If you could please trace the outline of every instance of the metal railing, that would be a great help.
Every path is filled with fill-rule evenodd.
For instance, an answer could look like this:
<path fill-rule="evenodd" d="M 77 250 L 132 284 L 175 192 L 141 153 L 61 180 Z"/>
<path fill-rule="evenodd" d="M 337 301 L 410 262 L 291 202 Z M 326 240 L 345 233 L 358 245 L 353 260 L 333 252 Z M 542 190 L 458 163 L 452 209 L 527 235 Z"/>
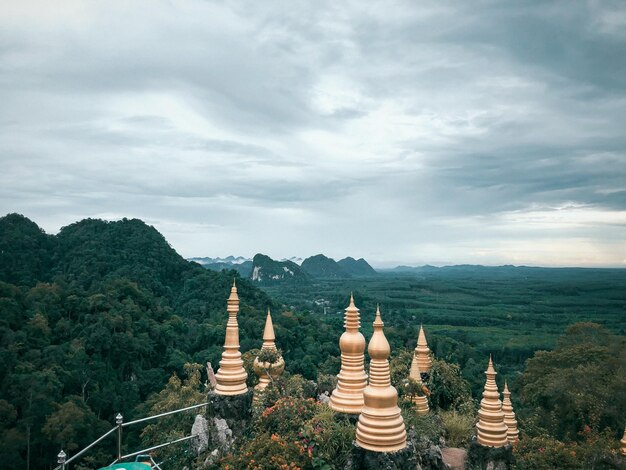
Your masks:
<path fill-rule="evenodd" d="M 124 423 L 122 413 L 118 413 L 115 418 L 116 422 L 116 426 L 111 429 L 76 454 L 68 459 L 66 454 L 62 449 L 57 456 L 57 462 L 59 465 L 53 470 L 68 470 L 70 464 L 107 437 L 117 431 L 117 458 L 109 465 L 112 465 L 124 459 L 148 452 L 197 437 L 197 434 L 186 436 L 182 438 L 163 443 L 126 455 L 122 455 L 122 429 L 129 426 L 190 410 L 206 406 L 208 402 L 195 405 L 139 419 Z"/>

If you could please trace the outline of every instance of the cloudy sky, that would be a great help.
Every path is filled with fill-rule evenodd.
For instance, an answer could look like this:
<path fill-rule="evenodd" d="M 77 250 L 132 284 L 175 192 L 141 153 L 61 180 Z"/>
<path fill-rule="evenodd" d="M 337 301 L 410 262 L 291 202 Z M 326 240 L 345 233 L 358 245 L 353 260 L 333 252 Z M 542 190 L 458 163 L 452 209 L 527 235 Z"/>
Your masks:
<path fill-rule="evenodd" d="M 464 263 L 626 267 L 626 3 L 621 2 L 362 2 L 137 1 L 128 2 L 42 1 L 1 2 L 0 15 L 0 213 L 21 212 L 51 233 L 81 218 L 141 218 L 158 229 L 183 256 L 251 255 L 260 251 L 276 258 L 324 253 L 332 257 L 363 256 L 374 265 Z"/>

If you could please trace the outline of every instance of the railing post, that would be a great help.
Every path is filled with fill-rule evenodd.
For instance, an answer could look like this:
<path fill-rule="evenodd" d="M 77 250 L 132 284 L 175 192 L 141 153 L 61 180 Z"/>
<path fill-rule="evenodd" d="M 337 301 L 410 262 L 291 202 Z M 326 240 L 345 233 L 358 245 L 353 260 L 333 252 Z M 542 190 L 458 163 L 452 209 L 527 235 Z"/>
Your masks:
<path fill-rule="evenodd" d="M 57 456 L 57 463 L 62 465 L 61 466 L 62 470 L 65 470 L 66 467 L 65 466 L 66 458 L 67 456 L 63 450 L 61 450 Z"/>
<path fill-rule="evenodd" d="M 121 460 L 122 454 L 122 430 L 123 416 L 120 412 L 116 416 L 116 423 L 118 427 L 118 443 L 117 450 L 118 448 L 118 453 L 117 457 L 118 461 Z"/>

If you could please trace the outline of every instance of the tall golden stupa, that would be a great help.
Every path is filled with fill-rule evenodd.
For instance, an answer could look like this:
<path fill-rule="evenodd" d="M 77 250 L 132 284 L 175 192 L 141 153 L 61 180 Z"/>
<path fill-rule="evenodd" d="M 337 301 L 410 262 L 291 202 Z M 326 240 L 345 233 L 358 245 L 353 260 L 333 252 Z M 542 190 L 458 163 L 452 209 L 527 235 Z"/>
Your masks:
<path fill-rule="evenodd" d="M 428 400 L 426 396 L 419 396 L 415 395 L 412 399 L 416 406 L 417 413 L 423 415 L 429 413 L 429 407 Z M 409 378 L 414 380 L 421 385 L 422 383 L 421 375 L 419 367 L 417 355 L 414 353 L 411 365 L 410 373 Z"/>
<path fill-rule="evenodd" d="M 254 389 L 261 391 L 265 389 L 269 384 L 271 380 L 270 375 L 272 379 L 281 375 L 285 368 L 285 362 L 281 355 L 278 355 L 276 363 L 260 362 L 258 356 L 254 361 L 253 367 L 255 372 L 259 377 L 259 382 Z M 261 351 L 272 351 L 278 353 L 275 343 L 275 335 L 270 310 L 268 306 L 267 314 L 263 336 L 263 343 Z"/>
<path fill-rule="evenodd" d="M 504 415 L 495 378 L 496 372 L 493 367 L 492 357 L 490 356 L 488 368 L 485 373 L 487 377 L 482 399 L 480 404 L 480 408 L 478 413 L 479 419 L 476 425 L 478 443 L 484 446 L 495 447 L 502 447 L 508 444 L 508 428 L 504 421 Z"/>
<path fill-rule="evenodd" d="M 509 443 L 513 444 L 519 441 L 519 431 L 517 427 L 517 423 L 515 415 L 510 398 L 511 393 L 508 388 L 506 380 L 505 382 L 503 393 L 502 409 L 504 413 L 504 421 L 508 429 L 507 436 Z"/>
<path fill-rule="evenodd" d="M 626 456 L 626 428 L 625 426 L 624 433 L 624 434 L 621 440 L 620 441 L 620 451 L 621 455 Z"/>
<path fill-rule="evenodd" d="M 421 373 L 430 373 L 432 366 L 432 360 L 423 327 L 421 324 L 416 348 L 415 349 L 415 355 L 417 356 L 418 364 Z"/>
<path fill-rule="evenodd" d="M 367 383 L 367 375 L 365 371 L 365 338 L 359 330 L 360 326 L 359 309 L 355 306 L 353 297 L 351 293 L 349 306 L 345 310 L 345 330 L 340 339 L 341 361 L 341 368 L 337 378 L 337 385 L 331 394 L 329 406 L 335 411 L 353 414 L 360 414 L 364 403 L 363 393 Z"/>
<path fill-rule="evenodd" d="M 227 303 L 227 311 L 229 316 L 226 328 L 226 334 L 223 354 L 222 359 L 219 364 L 220 366 L 215 376 L 216 382 L 215 393 L 221 395 L 237 395 L 246 393 L 247 389 L 246 381 L 247 374 L 244 368 L 239 349 L 239 334 L 237 316 L 239 309 L 239 299 L 237 293 L 236 285 L 234 281 Z"/>
<path fill-rule="evenodd" d="M 406 431 L 400 409 L 397 405 L 397 390 L 391 385 L 389 361 L 390 346 L 383 332 L 383 323 L 380 315 L 380 311 L 377 307 L 376 317 L 373 323 L 374 331 L 368 346 L 368 352 L 371 358 L 369 383 L 364 392 L 364 405 L 358 420 L 356 431 L 356 444 L 362 448 L 377 452 L 390 452 L 397 451 L 406 447 Z"/>

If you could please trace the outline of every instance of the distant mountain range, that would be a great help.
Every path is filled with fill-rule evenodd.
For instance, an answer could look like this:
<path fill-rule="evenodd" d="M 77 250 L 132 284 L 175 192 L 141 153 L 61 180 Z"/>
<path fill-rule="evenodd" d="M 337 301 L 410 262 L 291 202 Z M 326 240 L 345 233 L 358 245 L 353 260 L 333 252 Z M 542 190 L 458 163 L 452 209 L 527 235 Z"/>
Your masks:
<path fill-rule="evenodd" d="M 213 271 L 236 270 L 241 276 L 261 285 L 268 285 L 284 283 L 307 283 L 320 279 L 340 279 L 365 278 L 379 276 L 408 276 L 420 278 L 429 277 L 452 278 L 526 278 L 543 275 L 550 270 L 560 275 L 577 276 L 579 272 L 602 271 L 602 269 L 578 268 L 551 268 L 507 265 L 491 266 L 463 264 L 438 267 L 430 265 L 414 266 L 401 265 L 394 268 L 374 270 L 364 258 L 356 259 L 349 257 L 337 261 L 322 254 L 318 254 L 304 259 L 294 257 L 289 259 L 275 260 L 266 255 L 260 253 L 251 258 L 229 256 L 225 258 L 214 258 L 206 257 L 190 259 Z"/>
<path fill-rule="evenodd" d="M 252 259 L 239 256 L 229 256 L 225 258 L 196 257 L 189 260 L 200 264 L 207 269 L 218 271 L 231 269 L 237 271 L 240 275 L 260 284 L 293 283 L 306 283 L 314 279 L 345 279 L 355 277 L 372 277 L 378 274 L 365 259 L 361 258 L 357 260 L 352 257 L 348 257 L 338 261 L 320 254 L 304 259 L 294 257 L 287 259 L 275 260 L 266 255 L 259 253 Z"/>

